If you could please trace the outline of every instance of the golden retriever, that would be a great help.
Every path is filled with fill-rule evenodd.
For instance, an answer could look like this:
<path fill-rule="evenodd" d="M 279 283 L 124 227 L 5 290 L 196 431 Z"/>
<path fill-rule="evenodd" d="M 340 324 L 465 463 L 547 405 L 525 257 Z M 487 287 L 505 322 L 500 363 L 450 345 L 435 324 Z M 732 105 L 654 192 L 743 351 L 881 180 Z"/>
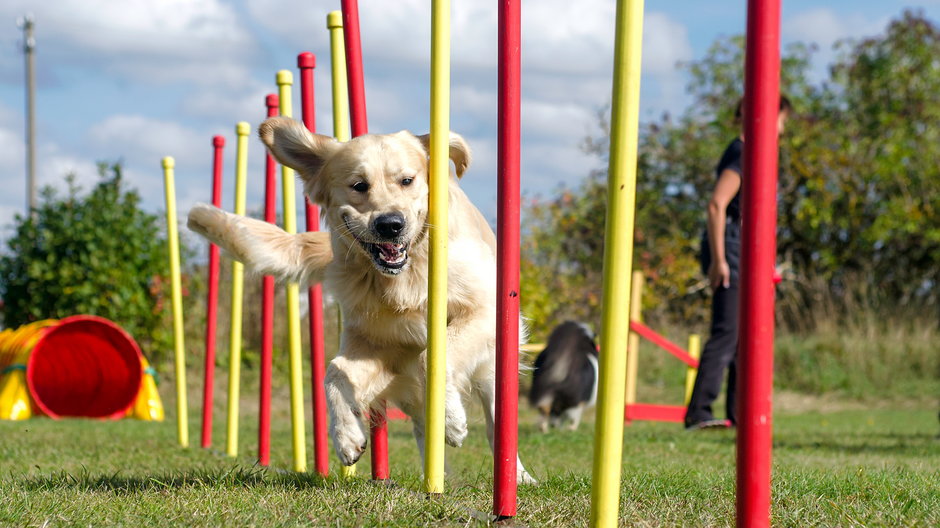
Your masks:
<path fill-rule="evenodd" d="M 341 306 L 344 322 L 340 350 L 327 369 L 325 385 L 330 418 L 330 434 L 338 457 L 345 466 L 355 463 L 365 451 L 368 435 L 364 417 L 375 402 L 385 399 L 396 404 L 413 419 L 413 433 L 423 458 L 425 401 L 428 276 L 428 136 L 416 136 L 406 131 L 385 135 L 363 135 L 343 144 L 328 136 L 313 134 L 295 120 L 283 117 L 266 120 L 259 128 L 260 138 L 277 161 L 298 171 L 307 196 L 320 206 L 330 231 L 293 235 L 262 221 L 236 216 L 202 203 L 190 210 L 187 226 L 215 243 L 257 272 L 301 283 L 324 281 Z M 459 135 L 450 134 L 449 156 L 456 170 L 450 177 L 449 193 L 447 371 L 445 406 L 445 441 L 459 447 L 468 433 L 464 398 L 475 392 L 483 406 L 488 437 L 492 449 L 495 411 L 495 334 L 496 240 L 490 226 L 456 183 L 472 161 L 469 147 Z M 535 482 L 517 459 L 517 482 Z"/>

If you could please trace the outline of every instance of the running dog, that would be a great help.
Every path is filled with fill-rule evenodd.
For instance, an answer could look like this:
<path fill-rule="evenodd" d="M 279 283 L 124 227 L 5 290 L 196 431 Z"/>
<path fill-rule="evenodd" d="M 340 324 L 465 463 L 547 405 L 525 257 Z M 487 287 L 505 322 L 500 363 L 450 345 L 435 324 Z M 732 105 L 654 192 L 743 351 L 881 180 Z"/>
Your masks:
<path fill-rule="evenodd" d="M 279 163 L 297 170 L 308 198 L 320 206 L 329 231 L 291 234 L 263 221 L 233 215 L 203 203 L 190 210 L 187 226 L 216 244 L 259 274 L 273 275 L 282 280 L 308 284 L 322 281 L 338 299 L 344 320 L 340 350 L 326 371 L 325 385 L 333 445 L 342 465 L 353 465 L 366 450 L 368 431 L 364 418 L 379 400 L 392 401 L 412 418 L 414 436 L 423 459 L 424 448 L 429 237 L 428 212 L 428 135 L 416 136 L 406 131 L 385 135 L 363 135 L 343 144 L 328 136 L 313 134 L 293 119 L 278 117 L 263 122 L 258 135 Z M 449 445 L 460 446 L 468 433 L 464 400 L 475 392 L 483 407 L 488 437 L 492 448 L 495 410 L 495 370 L 496 240 L 490 226 L 456 183 L 471 163 L 471 151 L 459 134 L 449 134 L 449 157 L 454 165 L 449 184 L 447 343 L 445 414 L 445 440 Z M 517 458 L 517 482 L 535 483 Z"/>
<path fill-rule="evenodd" d="M 598 378 L 598 352 L 593 333 L 586 325 L 566 320 L 552 331 L 545 348 L 536 359 L 529 399 L 531 405 L 540 411 L 540 427 L 543 432 L 548 432 L 549 424 L 559 428 L 567 418 L 570 423 L 569 427 L 572 431 L 577 429 L 584 409 L 593 406 L 596 402 Z"/>

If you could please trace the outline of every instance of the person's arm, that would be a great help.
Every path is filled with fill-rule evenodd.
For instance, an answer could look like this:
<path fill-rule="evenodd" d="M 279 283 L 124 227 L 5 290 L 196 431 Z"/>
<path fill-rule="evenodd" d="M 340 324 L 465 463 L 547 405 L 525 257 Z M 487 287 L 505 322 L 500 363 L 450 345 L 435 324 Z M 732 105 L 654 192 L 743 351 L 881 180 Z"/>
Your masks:
<path fill-rule="evenodd" d="M 720 175 L 707 207 L 707 228 L 709 244 L 711 255 L 711 264 L 708 272 L 710 284 L 714 292 L 719 286 L 730 287 L 730 269 L 725 256 L 725 236 L 726 210 L 729 203 L 739 191 L 741 184 L 741 175 L 733 169 L 725 169 Z"/>

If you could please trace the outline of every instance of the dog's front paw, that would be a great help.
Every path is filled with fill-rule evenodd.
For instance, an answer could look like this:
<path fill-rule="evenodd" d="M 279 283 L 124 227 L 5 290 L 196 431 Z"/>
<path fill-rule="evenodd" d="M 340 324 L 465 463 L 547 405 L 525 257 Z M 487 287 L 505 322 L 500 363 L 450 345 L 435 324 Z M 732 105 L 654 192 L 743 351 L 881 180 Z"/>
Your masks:
<path fill-rule="evenodd" d="M 367 444 L 367 440 L 362 424 L 354 423 L 333 430 L 332 438 L 337 455 L 341 463 L 345 466 L 350 466 L 356 463 L 365 451 Z"/>
<path fill-rule="evenodd" d="M 460 447 L 468 434 L 468 428 L 465 416 L 451 418 L 449 416 L 445 421 L 445 442 L 452 447 Z"/>

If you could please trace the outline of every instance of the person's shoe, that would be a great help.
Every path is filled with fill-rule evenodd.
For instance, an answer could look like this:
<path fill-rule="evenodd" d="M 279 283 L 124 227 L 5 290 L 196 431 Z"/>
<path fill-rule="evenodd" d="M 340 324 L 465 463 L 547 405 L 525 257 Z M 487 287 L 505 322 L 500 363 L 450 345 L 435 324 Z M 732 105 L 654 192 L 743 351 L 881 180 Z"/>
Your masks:
<path fill-rule="evenodd" d="M 716 419 L 703 420 L 698 422 L 687 424 L 685 428 L 686 431 L 694 431 L 708 429 L 726 429 L 732 426 L 731 421 L 726 419 Z"/>

